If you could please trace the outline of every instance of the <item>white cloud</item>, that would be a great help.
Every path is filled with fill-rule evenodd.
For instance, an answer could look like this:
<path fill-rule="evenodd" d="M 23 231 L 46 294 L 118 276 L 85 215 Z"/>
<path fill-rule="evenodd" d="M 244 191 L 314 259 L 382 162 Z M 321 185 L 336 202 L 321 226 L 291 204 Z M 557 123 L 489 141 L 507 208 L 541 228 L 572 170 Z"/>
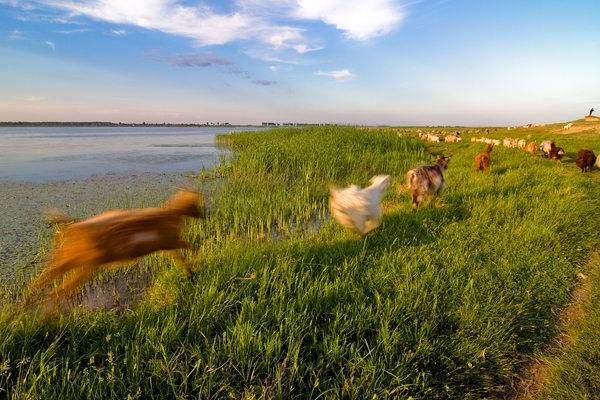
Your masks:
<path fill-rule="evenodd" d="M 315 73 L 315 75 L 322 76 L 328 76 L 332 77 L 337 80 L 346 80 L 351 79 L 356 77 L 356 75 L 352 74 L 348 69 L 344 69 L 344 70 L 325 72 L 320 71 Z"/>
<path fill-rule="evenodd" d="M 74 29 L 70 30 L 58 30 L 54 32 L 69 35 L 77 33 L 83 33 L 91 31 L 91 29 Z"/>
<path fill-rule="evenodd" d="M 278 71 L 279 67 L 277 66 L 270 66 L 269 69 L 274 72 Z"/>
<path fill-rule="evenodd" d="M 121 29 L 122 30 L 111 30 L 112 35 L 121 36 L 128 34 L 129 33 L 125 30 Z"/>
<path fill-rule="evenodd" d="M 387 0 L 298 0 L 297 17 L 316 20 L 321 20 L 326 23 L 334 25 L 339 29 L 345 31 L 345 35 L 350 39 L 365 40 L 387 34 L 401 22 L 405 16 L 400 6 L 396 5 L 397 1 Z"/>
<path fill-rule="evenodd" d="M 12 31 L 13 32 L 9 35 L 9 39 L 14 40 L 18 40 L 23 38 L 23 33 L 20 29 L 16 29 Z"/>
<path fill-rule="evenodd" d="M 278 47 L 289 47 L 302 39 L 302 29 L 290 26 L 273 24 L 257 15 L 240 13 L 235 11 L 219 14 L 204 5 L 192 6 L 184 5 L 175 0 L 97 0 L 81 1 L 69 0 L 57 1 L 41 0 L 51 7 L 61 9 L 68 12 L 71 19 L 80 16 L 118 24 L 132 25 L 194 39 L 199 46 L 224 44 L 237 40 L 246 40 L 253 39 Z"/>
<path fill-rule="evenodd" d="M 24 8 L 36 9 L 40 13 L 53 9 L 61 13 L 54 16 L 55 20 L 75 22 L 82 17 L 122 25 L 130 25 L 174 35 L 191 38 L 197 46 L 220 45 L 237 41 L 246 41 L 247 54 L 263 54 L 263 59 L 279 59 L 272 53 L 293 52 L 298 55 L 323 49 L 323 39 L 308 30 L 305 21 L 317 21 L 336 26 L 348 39 L 365 40 L 388 33 L 402 21 L 404 14 L 398 0 L 234 0 L 229 9 L 213 8 L 199 1 L 169 0 L 29 0 L 13 1 L 8 3 Z M 121 35 L 128 33 L 123 29 L 113 29 L 112 34 Z"/>
<path fill-rule="evenodd" d="M 320 50 L 324 48 L 323 46 L 314 47 L 310 48 L 307 45 L 303 44 L 298 44 L 300 45 L 293 46 L 291 47 L 295 50 L 300 54 L 305 54 L 303 53 L 310 52 Z"/>
<path fill-rule="evenodd" d="M 48 45 L 50 47 L 54 50 L 55 50 L 55 43 L 50 41 L 44 41 L 44 44 Z"/>

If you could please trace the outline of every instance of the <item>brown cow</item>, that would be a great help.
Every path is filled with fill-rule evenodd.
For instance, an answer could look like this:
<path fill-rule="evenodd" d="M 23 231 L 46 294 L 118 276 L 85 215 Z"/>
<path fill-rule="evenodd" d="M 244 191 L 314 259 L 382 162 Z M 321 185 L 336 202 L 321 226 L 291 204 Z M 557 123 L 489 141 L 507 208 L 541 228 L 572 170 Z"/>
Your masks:
<path fill-rule="evenodd" d="M 592 172 L 593 167 L 596 161 L 596 157 L 593 151 L 585 149 L 582 149 L 577 153 L 575 161 L 576 165 L 580 168 L 582 172 L 588 172 L 586 171 Z"/>
<path fill-rule="evenodd" d="M 533 141 L 529 143 L 528 143 L 525 148 L 526 151 L 533 155 L 535 155 L 537 151 L 537 141 Z"/>

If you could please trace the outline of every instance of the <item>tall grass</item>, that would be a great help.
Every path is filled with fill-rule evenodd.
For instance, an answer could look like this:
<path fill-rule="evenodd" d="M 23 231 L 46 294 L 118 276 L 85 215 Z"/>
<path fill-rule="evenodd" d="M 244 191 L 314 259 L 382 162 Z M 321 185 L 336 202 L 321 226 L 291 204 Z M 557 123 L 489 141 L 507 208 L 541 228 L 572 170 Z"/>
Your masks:
<path fill-rule="evenodd" d="M 385 214 L 379 227 L 363 239 L 327 219 L 326 206 L 329 185 L 366 184 L 371 175 L 388 173 L 398 185 L 410 167 L 430 160 L 423 143 L 412 137 L 398 138 L 395 132 L 344 127 L 298 128 L 219 137 L 235 154 L 214 171 L 224 182 L 211 193 L 209 219 L 191 224 L 185 233 L 195 245 L 193 265 L 198 275 L 191 281 L 159 255 L 147 260 L 160 272 L 141 303 L 118 315 L 79 309 L 48 321 L 26 312 L 0 312 L 0 396 L 15 398 L 372 398 L 494 398 L 518 374 L 524 356 L 536 353 L 556 332 L 555 312 L 569 302 L 569 295 L 581 266 L 597 242 L 598 187 L 576 169 L 514 149 L 494 148 L 490 174 L 475 173 L 473 161 L 481 143 L 454 143 L 445 192 L 412 212 L 408 193 L 391 190 L 384 198 Z"/>
<path fill-rule="evenodd" d="M 372 176 L 384 173 L 403 178 L 405 172 L 416 162 L 428 159 L 421 143 L 414 139 L 398 140 L 397 135 L 382 131 L 368 131 L 333 126 L 299 129 L 280 129 L 261 132 L 244 132 L 234 135 L 219 135 L 218 140 L 228 145 L 235 152 L 230 162 L 222 165 L 218 176 L 226 176 L 226 184 L 220 185 L 218 191 L 214 196 L 214 220 L 222 225 L 208 236 L 219 238 L 225 236 L 255 238 L 275 234 L 306 234 L 307 222 L 312 220 L 314 228 L 325 218 L 330 185 L 345 186 L 352 183 L 366 186 Z"/>

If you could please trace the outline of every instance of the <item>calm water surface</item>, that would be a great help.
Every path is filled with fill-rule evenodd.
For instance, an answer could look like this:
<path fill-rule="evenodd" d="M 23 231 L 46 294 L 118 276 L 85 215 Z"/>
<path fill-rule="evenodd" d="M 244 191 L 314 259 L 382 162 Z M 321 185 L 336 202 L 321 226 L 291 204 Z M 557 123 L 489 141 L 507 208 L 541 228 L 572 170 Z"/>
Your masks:
<path fill-rule="evenodd" d="M 184 172 L 199 173 L 204 165 L 208 170 L 218 163 L 219 155 L 226 151 L 222 146 L 215 144 L 215 134 L 262 129 L 253 127 L 235 128 L 231 127 L 214 128 L 110 127 L 45 127 L 33 128 L 21 127 L 11 128 L 1 127 L 0 132 L 0 181 L 9 181 L 46 182 L 63 180 L 84 179 L 94 175 L 103 175 L 110 174 L 123 175 L 147 172 L 167 173 L 174 172 Z"/>

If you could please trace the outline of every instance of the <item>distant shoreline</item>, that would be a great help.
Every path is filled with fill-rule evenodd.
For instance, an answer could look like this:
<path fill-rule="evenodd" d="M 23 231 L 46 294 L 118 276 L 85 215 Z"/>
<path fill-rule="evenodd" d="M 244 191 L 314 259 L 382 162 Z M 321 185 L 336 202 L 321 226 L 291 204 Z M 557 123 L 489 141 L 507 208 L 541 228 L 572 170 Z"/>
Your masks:
<path fill-rule="evenodd" d="M 198 124 L 192 123 L 188 124 L 182 123 L 144 123 L 124 123 L 102 122 L 98 121 L 92 122 L 51 122 L 47 121 L 41 122 L 8 121 L 6 122 L 0 122 L 0 127 L 199 127 L 220 128 L 229 127 L 233 128 L 238 127 L 260 127 L 260 125 L 253 125 L 249 124 L 241 125 L 237 125 L 226 123 L 221 124 L 215 123 Z"/>

